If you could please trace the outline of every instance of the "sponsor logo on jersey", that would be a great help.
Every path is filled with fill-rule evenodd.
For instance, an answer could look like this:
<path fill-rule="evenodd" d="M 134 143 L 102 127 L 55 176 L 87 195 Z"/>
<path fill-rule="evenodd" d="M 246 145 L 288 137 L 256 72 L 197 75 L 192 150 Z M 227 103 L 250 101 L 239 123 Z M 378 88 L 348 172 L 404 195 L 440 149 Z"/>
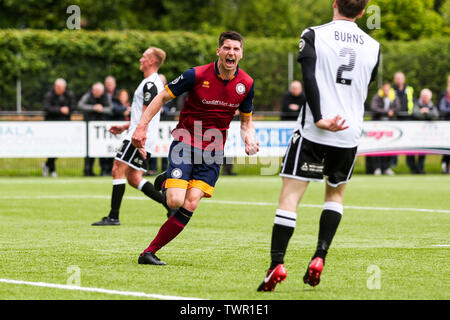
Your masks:
<path fill-rule="evenodd" d="M 246 92 L 246 88 L 244 84 L 240 83 L 239 82 L 236 86 L 236 92 L 241 95 L 245 93 Z"/>
<path fill-rule="evenodd" d="M 181 178 L 182 174 L 182 170 L 178 168 L 176 168 L 172 170 L 171 174 L 172 178 L 178 179 Z"/>
<path fill-rule="evenodd" d="M 144 100 L 146 101 L 150 101 L 152 96 L 151 97 L 151 93 L 150 92 L 146 92 L 144 96 Z"/>
<path fill-rule="evenodd" d="M 210 105 L 221 106 L 228 107 L 232 107 L 236 108 L 239 107 L 239 104 L 234 104 L 218 100 L 209 100 L 203 99 L 202 102 L 203 104 Z"/>

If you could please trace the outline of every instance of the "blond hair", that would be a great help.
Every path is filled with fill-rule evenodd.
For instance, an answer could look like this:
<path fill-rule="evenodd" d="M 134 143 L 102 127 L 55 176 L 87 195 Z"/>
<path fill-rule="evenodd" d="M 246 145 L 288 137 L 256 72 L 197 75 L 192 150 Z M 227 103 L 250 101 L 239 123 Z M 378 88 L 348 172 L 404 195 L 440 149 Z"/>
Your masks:
<path fill-rule="evenodd" d="M 157 62 L 157 66 L 158 68 L 164 64 L 166 58 L 166 54 L 165 51 L 159 48 L 155 47 L 150 47 L 146 50 L 149 51 L 151 51 L 151 53 L 155 58 Z"/>

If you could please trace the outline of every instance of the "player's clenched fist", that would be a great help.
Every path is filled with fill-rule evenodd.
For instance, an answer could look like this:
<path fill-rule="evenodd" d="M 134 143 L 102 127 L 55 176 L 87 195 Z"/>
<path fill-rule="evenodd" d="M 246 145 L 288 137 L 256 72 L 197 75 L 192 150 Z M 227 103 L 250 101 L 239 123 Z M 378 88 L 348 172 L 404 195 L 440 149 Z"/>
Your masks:
<path fill-rule="evenodd" d="M 259 143 L 249 139 L 245 142 L 245 151 L 247 155 L 253 155 L 259 152 Z"/>
<path fill-rule="evenodd" d="M 146 129 L 138 126 L 135 131 L 132 137 L 132 144 L 137 148 L 144 148 L 146 139 Z"/>

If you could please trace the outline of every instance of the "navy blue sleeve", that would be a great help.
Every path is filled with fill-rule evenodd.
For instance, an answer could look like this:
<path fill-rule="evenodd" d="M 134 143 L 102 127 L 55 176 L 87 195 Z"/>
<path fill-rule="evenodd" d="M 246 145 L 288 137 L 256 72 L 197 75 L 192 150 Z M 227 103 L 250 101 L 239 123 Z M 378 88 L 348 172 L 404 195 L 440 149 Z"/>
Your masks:
<path fill-rule="evenodd" d="M 313 29 L 307 29 L 303 34 L 300 41 L 300 48 L 298 57 L 298 61 L 302 66 L 302 72 L 304 84 L 304 89 L 307 101 L 315 122 L 319 121 L 322 117 L 320 106 L 320 94 L 315 74 L 316 64 L 317 58 L 315 48 L 315 34 Z"/>
<path fill-rule="evenodd" d="M 248 114 L 252 113 L 254 108 L 253 104 L 254 92 L 254 82 L 249 92 L 246 97 L 240 105 L 239 108 L 240 112 L 244 114 Z"/>
<path fill-rule="evenodd" d="M 371 76 L 370 83 L 376 80 L 378 73 L 379 64 L 380 60 L 381 48 L 380 46 L 380 49 L 378 53 L 378 57 L 377 62 L 372 72 Z"/>
<path fill-rule="evenodd" d="M 172 97 L 173 98 L 177 97 L 185 92 L 189 91 L 194 88 L 195 82 L 195 70 L 196 69 L 192 68 L 183 73 L 183 74 L 171 82 L 166 86 L 166 88 Z"/>

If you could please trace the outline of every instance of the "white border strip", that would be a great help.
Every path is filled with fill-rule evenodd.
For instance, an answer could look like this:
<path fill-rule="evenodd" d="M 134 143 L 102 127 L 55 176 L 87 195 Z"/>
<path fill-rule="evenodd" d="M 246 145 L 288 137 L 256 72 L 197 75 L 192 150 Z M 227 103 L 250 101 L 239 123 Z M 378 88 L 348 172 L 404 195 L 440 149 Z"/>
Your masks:
<path fill-rule="evenodd" d="M 0 196 L 0 200 L 19 200 L 23 199 L 44 200 L 52 199 L 57 200 L 88 199 L 110 199 L 111 195 L 43 195 L 41 196 Z M 389 211 L 425 212 L 434 213 L 450 213 L 450 210 L 419 208 L 403 208 L 381 207 L 353 206 L 344 205 L 344 209 L 357 210 Z M 206 199 L 201 203 L 218 204 L 245 205 L 262 206 L 277 206 L 279 203 L 271 202 L 261 202 L 239 201 L 217 200 L 212 200 Z M 145 197 L 129 196 L 123 198 L 129 200 L 148 201 L 151 199 Z M 323 204 L 318 205 L 312 204 L 300 204 L 300 207 L 323 208 Z"/>
<path fill-rule="evenodd" d="M 142 292 L 135 292 L 112 290 L 99 288 L 81 287 L 77 286 L 56 284 L 41 282 L 32 282 L 16 280 L 6 279 L 0 279 L 0 283 L 14 284 L 19 285 L 26 285 L 30 286 L 50 288 L 75 291 L 92 292 L 106 294 L 116 295 L 137 297 L 150 298 L 164 300 L 201 300 L 203 299 L 189 297 L 171 296 L 155 294 L 150 294 Z"/>

